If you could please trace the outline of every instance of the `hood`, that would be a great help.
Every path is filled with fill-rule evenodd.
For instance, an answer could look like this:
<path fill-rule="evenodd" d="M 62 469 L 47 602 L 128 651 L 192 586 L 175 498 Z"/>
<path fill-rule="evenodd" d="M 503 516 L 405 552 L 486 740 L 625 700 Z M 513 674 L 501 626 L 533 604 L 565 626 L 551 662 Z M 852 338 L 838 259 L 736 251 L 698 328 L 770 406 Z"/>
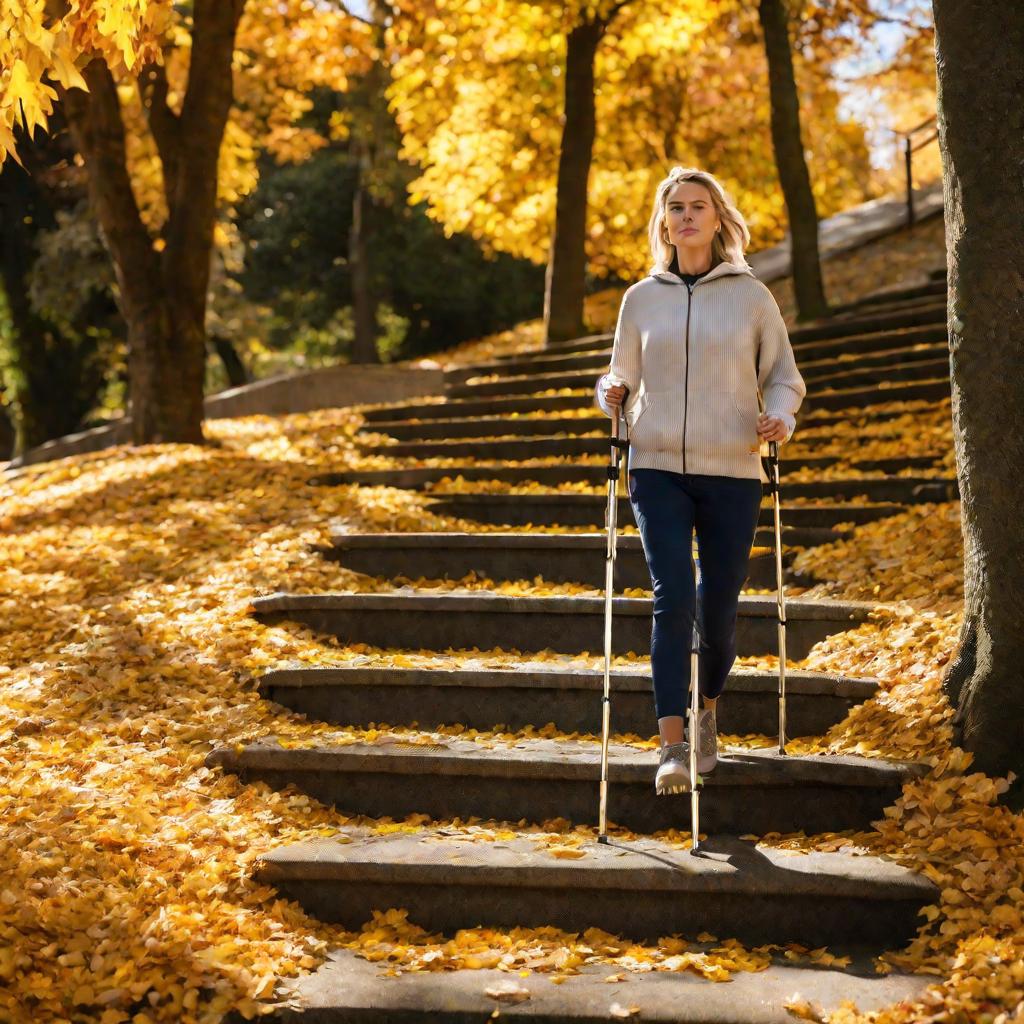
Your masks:
<path fill-rule="evenodd" d="M 740 264 L 724 261 L 720 263 L 698 282 L 698 284 L 720 277 L 731 275 L 742 275 L 755 276 L 751 267 L 747 263 Z M 685 282 L 680 277 L 668 270 L 660 271 L 657 266 L 650 268 L 649 276 L 664 284 L 685 286 Z"/>

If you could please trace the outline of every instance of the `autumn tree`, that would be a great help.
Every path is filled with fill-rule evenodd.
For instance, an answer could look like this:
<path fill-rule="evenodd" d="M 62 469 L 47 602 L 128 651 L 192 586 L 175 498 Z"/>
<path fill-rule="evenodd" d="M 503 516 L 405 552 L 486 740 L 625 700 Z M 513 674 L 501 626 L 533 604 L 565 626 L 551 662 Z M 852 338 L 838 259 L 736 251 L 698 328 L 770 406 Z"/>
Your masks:
<path fill-rule="evenodd" d="M 981 769 L 991 773 L 1021 772 L 1024 735 L 1024 631 L 1020 624 L 1024 601 L 1024 567 L 1017 516 L 1024 505 L 1024 383 L 1019 369 L 1024 343 L 1024 195 L 1020 173 L 1024 163 L 1024 106 L 1018 100 L 1024 90 L 1024 7 L 1011 0 L 934 0 L 939 107 L 939 138 L 943 158 L 953 430 L 962 507 L 965 566 L 965 609 L 958 649 L 943 684 L 956 711 L 959 739 Z"/>
<path fill-rule="evenodd" d="M 12 455 L 76 430 L 96 404 L 105 378 L 104 354 L 99 343 L 99 335 L 113 321 L 114 331 L 122 327 L 111 302 L 109 287 L 94 288 L 88 273 L 73 281 L 65 279 L 54 303 L 40 302 L 32 287 L 47 259 L 40 251 L 41 244 L 57 227 L 59 217 L 66 222 L 85 204 L 68 163 L 73 152 L 62 132 L 52 137 L 42 137 L 38 143 L 23 142 L 20 150 L 26 169 L 11 160 L 0 167 L 0 285 L 5 303 L 8 324 L 0 354 L 0 376 L 12 412 L 15 434 Z"/>
<path fill-rule="evenodd" d="M 786 204 L 790 230 L 790 247 L 793 284 L 799 320 L 823 318 L 828 311 L 822 279 L 818 241 L 818 215 L 807 164 L 801 123 L 799 99 L 792 58 L 787 0 L 759 0 L 758 10 L 767 60 L 771 111 L 771 133 L 777 169 Z"/>
<path fill-rule="evenodd" d="M 43 127 L 59 97 L 87 172 L 91 202 L 115 268 L 119 304 L 127 324 L 133 441 L 201 442 L 208 282 L 219 208 L 254 187 L 254 156 L 262 145 L 282 155 L 300 156 L 319 143 L 297 124 L 306 108 L 301 92 L 320 83 L 344 89 L 348 70 L 365 65 L 365 28 L 344 11 L 301 0 L 200 0 L 180 5 L 161 0 L 138 6 L 111 2 L 82 5 L 49 0 L 27 0 L 0 10 L 0 61 L 6 86 L 0 98 L 0 156 L 14 151 L 13 125 L 20 122 L 28 132 Z"/>
<path fill-rule="evenodd" d="M 385 95 L 391 77 L 384 57 L 387 20 L 395 15 L 392 10 L 376 0 L 369 0 L 369 20 L 376 56 L 353 90 L 353 102 L 349 108 L 349 156 L 356 175 L 348 243 L 348 263 L 350 272 L 354 329 L 353 360 L 362 363 L 379 362 L 377 343 L 377 314 L 379 298 L 372 284 L 370 249 L 370 222 L 373 207 L 381 190 L 381 151 L 389 133 Z"/>
<path fill-rule="evenodd" d="M 430 212 L 449 232 L 468 231 L 484 246 L 547 264 L 547 341 L 581 332 L 584 267 L 597 276 L 643 274 L 649 267 L 645 228 L 654 188 L 673 163 L 692 163 L 710 168 L 738 198 L 750 222 L 755 245 L 777 242 L 785 218 L 769 133 L 768 89 L 751 89 L 751 82 L 766 78 L 763 42 L 738 15 L 753 10 L 744 4 L 673 3 L 577 5 L 504 1 L 484 7 L 478 0 L 435 0 L 406 7 L 388 37 L 396 53 L 390 96 L 403 137 L 403 156 L 424 169 L 412 186 L 412 200 L 427 199 Z M 816 115 L 805 128 L 823 216 L 864 199 L 868 152 L 861 129 L 837 117 L 837 95 L 826 76 L 816 75 L 803 88 Z M 569 89 L 569 46 L 576 47 L 572 71 L 573 93 Z M 589 82 L 590 101 L 577 94 Z"/>

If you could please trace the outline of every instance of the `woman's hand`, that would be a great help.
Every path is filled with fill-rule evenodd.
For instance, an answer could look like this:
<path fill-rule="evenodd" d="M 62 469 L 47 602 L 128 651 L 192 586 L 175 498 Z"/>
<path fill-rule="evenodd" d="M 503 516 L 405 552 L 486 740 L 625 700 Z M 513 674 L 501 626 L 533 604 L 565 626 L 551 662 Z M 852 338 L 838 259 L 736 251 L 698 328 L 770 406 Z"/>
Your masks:
<path fill-rule="evenodd" d="M 606 404 L 610 407 L 620 407 L 628 389 L 623 385 L 615 385 L 613 386 L 605 386 L 602 393 Z"/>
<path fill-rule="evenodd" d="M 762 413 L 758 415 L 757 432 L 762 441 L 785 441 L 789 428 L 781 418 Z"/>

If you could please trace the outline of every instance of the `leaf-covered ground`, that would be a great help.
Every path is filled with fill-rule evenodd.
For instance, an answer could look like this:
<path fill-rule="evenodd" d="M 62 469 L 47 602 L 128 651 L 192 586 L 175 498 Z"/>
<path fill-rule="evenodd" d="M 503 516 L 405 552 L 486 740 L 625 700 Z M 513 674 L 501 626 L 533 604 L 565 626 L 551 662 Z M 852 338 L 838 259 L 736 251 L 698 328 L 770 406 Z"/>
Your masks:
<path fill-rule="evenodd" d="M 341 944 L 397 972 L 497 967 L 540 984 L 565 982 L 584 963 L 605 963 L 611 978 L 647 971 L 690 971 L 723 983 L 737 970 L 763 970 L 775 954 L 800 962 L 836 963 L 828 950 L 745 948 L 723 936 L 669 937 L 645 947 L 596 930 L 573 936 L 553 929 L 465 930 L 451 936 L 426 935 L 397 908 L 384 908 L 358 933 L 323 925 L 251 878 L 256 859 L 280 843 L 325 835 L 344 841 L 373 832 L 459 833 L 482 843 L 526 832 L 554 858 L 585 857 L 596 831 L 557 820 L 541 823 L 369 819 L 340 814 L 295 791 L 242 784 L 202 765 L 210 748 L 275 734 L 285 742 L 466 742 L 492 747 L 561 735 L 553 727 L 419 730 L 380 722 L 367 729 L 345 729 L 309 721 L 259 699 L 253 682 L 263 670 L 287 663 L 520 667 L 535 661 L 601 667 L 601 653 L 521 655 L 516 650 L 406 651 L 337 644 L 296 626 L 266 626 L 248 615 L 251 598 L 273 590 L 390 588 L 402 582 L 371 581 L 323 560 L 312 546 L 326 542 L 331 522 L 350 530 L 449 530 L 475 527 L 428 511 L 429 497 L 383 487 L 310 487 L 311 475 L 356 462 L 357 410 L 331 410 L 313 414 L 210 422 L 208 447 L 162 446 L 108 451 L 33 468 L 0 484 L 0 770 L 0 1021 L 215 1022 L 232 1007 L 254 1017 L 288 995 L 285 979 L 316 967 L 329 947 Z M 1024 1012 L 1024 821 L 997 802 L 1007 782 L 970 771 L 969 757 L 950 745 L 949 709 L 940 691 L 941 674 L 955 647 L 963 603 L 959 503 L 924 506 L 857 528 L 848 540 L 800 552 L 794 567 L 818 582 L 803 593 L 875 601 L 868 623 L 818 644 L 797 666 L 876 676 L 880 692 L 818 740 L 800 739 L 793 749 L 918 759 L 931 765 L 928 776 L 910 783 L 873 832 L 760 837 L 760 842 L 794 850 L 847 849 L 886 854 L 933 877 L 942 892 L 909 948 L 882 957 L 878 968 L 926 971 L 936 982 L 923 999 L 868 1016 L 842 1009 L 835 1022 L 1004 1021 Z M 904 453 L 948 454 L 949 405 L 907 409 L 876 440 Z M 827 442 L 845 448 L 865 431 L 851 422 L 828 430 Z M 548 593 L 562 589 L 537 578 L 506 585 L 516 593 Z M 615 737 L 652 752 L 654 735 Z M 768 737 L 735 736 L 728 745 L 767 745 Z M 644 653 L 616 657 L 616 665 L 647 664 Z M 772 658 L 743 658 L 740 665 L 775 668 Z M 682 846 L 690 837 L 674 830 L 659 837 Z M 409 581 L 415 587 L 453 586 L 441 579 Z M 467 577 L 464 588 L 497 585 Z M 793 1012 L 814 1015 L 796 999 Z"/>

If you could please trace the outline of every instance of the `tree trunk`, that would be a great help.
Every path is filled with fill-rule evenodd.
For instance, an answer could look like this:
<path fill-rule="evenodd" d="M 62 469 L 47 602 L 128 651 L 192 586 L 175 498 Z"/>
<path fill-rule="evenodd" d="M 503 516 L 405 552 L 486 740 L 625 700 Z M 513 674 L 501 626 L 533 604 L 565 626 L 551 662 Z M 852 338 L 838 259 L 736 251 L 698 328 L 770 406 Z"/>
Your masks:
<path fill-rule="evenodd" d="M 8 407 L 0 404 L 0 461 L 7 461 L 13 456 L 14 452 L 15 437 L 14 428 L 8 412 Z"/>
<path fill-rule="evenodd" d="M 577 25 L 568 35 L 565 77 L 564 124 L 560 147 L 557 178 L 555 222 L 546 274 L 544 311 L 545 345 L 586 334 L 583 315 L 585 291 L 587 199 L 588 183 L 595 133 L 594 66 L 596 50 L 606 30 L 607 22 L 595 21 Z"/>
<path fill-rule="evenodd" d="M 352 220 L 349 236 L 349 260 L 354 326 L 352 361 L 356 363 L 380 363 L 376 342 L 377 332 L 376 314 L 377 304 L 372 288 L 366 232 L 366 208 L 369 204 L 369 198 L 365 184 L 369 164 L 368 155 L 362 140 L 355 138 L 353 152 L 357 174 L 352 206 Z"/>
<path fill-rule="evenodd" d="M 1024 740 L 1024 627 L 1024 560 L 1017 517 L 1024 506 L 1024 379 L 1019 368 L 1024 339 L 1024 106 L 1024 9 L 1014 0 L 933 0 L 938 80 L 938 126 L 943 165 L 948 278 L 948 302 L 953 431 L 961 496 L 965 562 L 965 609 L 958 651 L 944 678 L 945 691 L 957 712 L 957 740 L 975 755 L 975 766 L 993 775 L 1022 770 Z"/>
<path fill-rule="evenodd" d="M 792 271 L 799 320 L 807 320 L 827 316 L 828 308 L 823 289 L 818 242 L 818 218 L 801 133 L 799 101 L 793 68 L 786 0 L 759 0 L 759 16 L 763 32 L 768 68 L 771 114 L 771 131 L 776 164 L 785 200 L 790 230 Z"/>
<path fill-rule="evenodd" d="M 159 253 L 140 217 L 127 168 L 124 128 L 114 79 L 102 59 L 93 60 L 82 72 L 90 91 L 68 90 L 62 96 L 75 142 L 86 163 L 91 203 L 114 264 L 121 308 L 128 330 L 132 431 L 135 444 L 166 442 L 201 443 L 206 349 L 205 319 L 217 191 L 217 162 L 232 98 L 232 60 L 235 35 L 244 0 L 194 0 L 193 33 L 188 85 L 179 116 L 167 104 L 167 83 L 161 67 L 149 66 L 140 72 L 140 90 L 162 165 L 169 214 L 163 233 L 164 248 Z"/>
<path fill-rule="evenodd" d="M 223 366 L 228 380 L 229 386 L 233 388 L 245 385 L 251 381 L 251 376 L 241 356 L 229 337 L 216 333 L 211 335 L 210 339 L 212 346 Z"/>
<path fill-rule="evenodd" d="M 355 185 L 352 203 L 352 217 L 349 234 L 349 263 L 354 329 L 351 360 L 356 363 L 379 363 L 377 315 L 380 299 L 374 280 L 368 242 L 371 236 L 371 218 L 375 201 L 372 184 L 379 183 L 380 144 L 387 130 L 381 122 L 387 115 L 386 89 L 390 79 L 389 67 L 383 57 L 372 63 L 362 80 L 350 94 L 355 110 L 350 140 L 350 154 L 355 170 Z M 373 25 L 374 44 L 380 54 L 387 52 L 387 22 L 392 13 L 386 4 L 370 0 L 367 5 L 369 18 Z"/>

